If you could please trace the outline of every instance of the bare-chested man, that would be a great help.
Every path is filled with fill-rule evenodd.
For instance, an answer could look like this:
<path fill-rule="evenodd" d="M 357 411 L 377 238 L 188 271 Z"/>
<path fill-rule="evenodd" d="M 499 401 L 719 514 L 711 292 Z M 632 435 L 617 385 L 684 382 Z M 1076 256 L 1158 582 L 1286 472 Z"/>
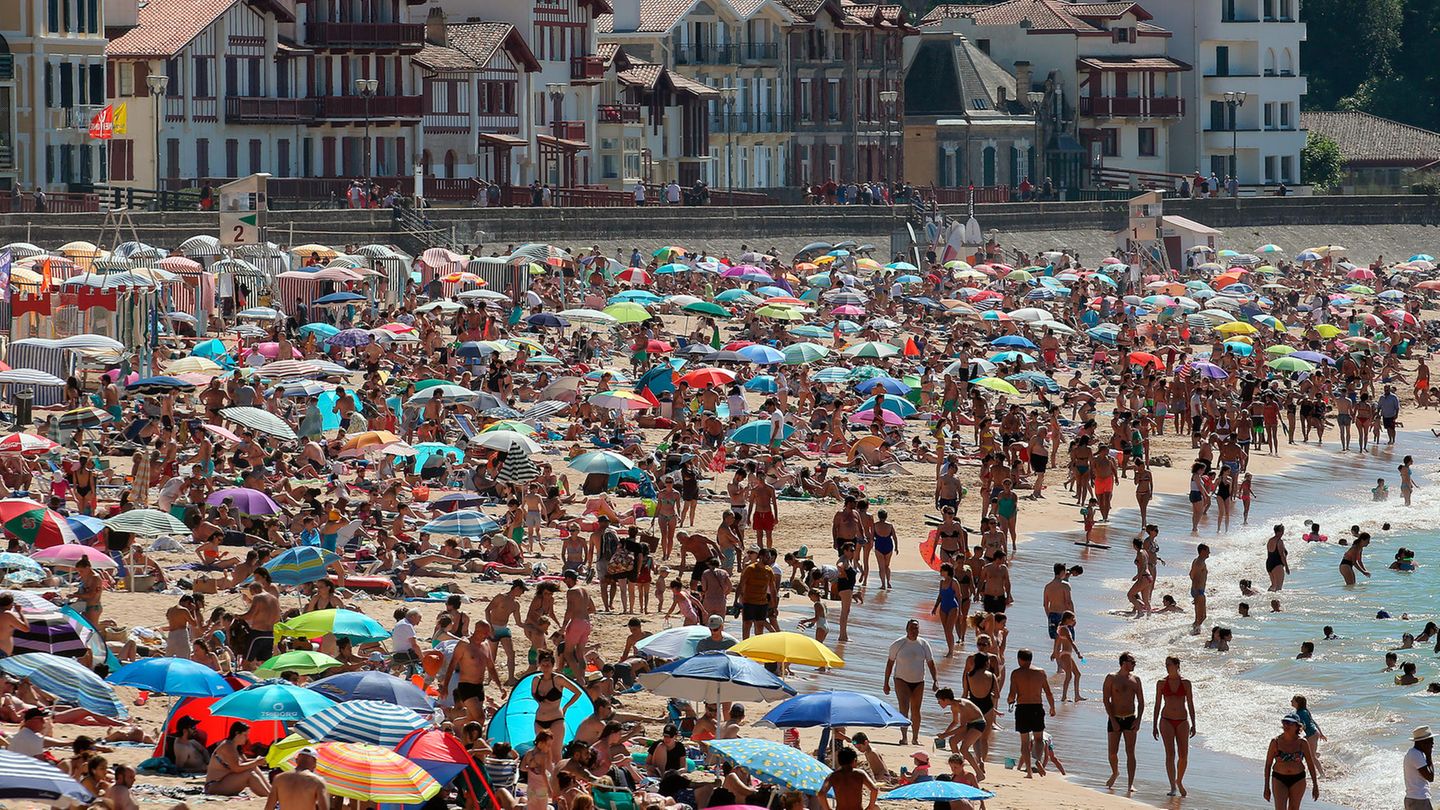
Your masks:
<path fill-rule="evenodd" d="M 329 795 L 325 780 L 316 773 L 317 753 L 315 749 L 307 746 L 297 753 L 294 760 L 295 770 L 276 775 L 271 784 L 272 791 L 266 801 L 265 810 L 327 810 L 329 806 Z"/>
<path fill-rule="evenodd" d="M 841 749 L 837 755 L 838 766 L 824 781 L 816 795 L 820 810 L 832 810 L 832 804 L 828 797 L 832 790 L 834 797 L 833 810 L 873 810 L 877 807 L 878 788 L 870 776 L 856 767 L 858 760 L 858 754 L 855 749 L 847 747 Z M 865 794 L 868 790 L 868 802 Z"/>
<path fill-rule="evenodd" d="M 30 629 L 29 624 L 19 607 L 15 605 L 14 596 L 9 593 L 2 593 L 0 597 L 0 658 L 8 657 L 14 654 L 14 635 L 15 631 L 26 632 Z"/>
<path fill-rule="evenodd" d="M 251 599 L 249 607 L 246 612 L 236 617 L 236 622 L 243 622 L 248 631 L 242 645 L 237 646 L 236 652 L 243 662 L 263 662 L 272 656 L 274 643 L 273 636 L 274 625 L 280 619 L 280 606 L 276 596 L 266 591 L 261 581 L 257 580 L 249 585 Z M 257 569 L 257 574 L 266 569 Z"/>
<path fill-rule="evenodd" d="M 492 629 L 489 621 L 477 621 L 470 637 L 457 644 L 438 682 L 448 688 L 452 672 L 458 671 L 459 677 L 452 693 L 452 699 L 455 706 L 466 711 L 467 721 L 484 722 L 486 715 L 484 703 L 484 687 L 487 677 L 498 686 L 502 686 L 494 661 L 494 652 L 491 641 Z"/>
<path fill-rule="evenodd" d="M 579 586 L 577 574 L 572 570 L 565 570 L 563 578 L 566 589 L 565 598 L 565 608 L 561 623 L 565 646 L 565 662 L 573 672 L 581 673 L 585 672 L 584 659 L 592 628 L 591 618 L 596 614 L 593 599 L 585 589 Z"/>
<path fill-rule="evenodd" d="M 194 603 L 194 597 L 188 593 L 180 597 L 177 604 L 166 610 L 167 633 L 166 644 L 166 655 L 189 660 L 193 651 L 192 638 L 199 633 L 201 626 L 199 615 Z"/>
<path fill-rule="evenodd" d="M 1190 568 L 1189 575 L 1191 583 L 1190 593 L 1193 601 L 1194 609 L 1194 620 L 1192 624 L 1191 635 L 1198 635 L 1207 614 L 1206 589 L 1208 574 L 1207 560 L 1210 552 L 1208 545 L 1202 543 L 1197 546 L 1197 555 Z"/>
<path fill-rule="evenodd" d="M 1011 593 L 1011 582 L 1004 549 L 994 551 L 990 562 L 982 568 L 982 581 L 980 586 L 983 608 L 988 613 L 1003 613 L 1013 601 Z"/>
<path fill-rule="evenodd" d="M 1045 746 L 1043 741 L 1046 715 L 1044 701 L 1048 702 L 1050 717 L 1055 716 L 1055 702 L 1045 672 L 1032 666 L 1033 654 L 1029 649 L 1019 649 L 1017 653 L 1017 667 L 1011 674 L 1007 702 L 1012 707 L 1017 731 L 1020 735 L 1020 749 L 1017 768 L 1023 767 L 1026 772 L 1026 778 L 1032 778 L 1035 771 L 1044 777 Z"/>
<path fill-rule="evenodd" d="M 749 504 L 752 526 L 755 530 L 757 543 L 763 547 L 774 548 L 773 532 L 778 520 L 778 500 L 775 488 L 765 480 L 763 476 L 757 475 L 749 491 Z"/>
<path fill-rule="evenodd" d="M 518 625 L 522 624 L 520 614 L 520 598 L 529 588 L 522 578 L 513 581 L 507 593 L 496 595 L 486 607 L 485 618 L 493 626 L 492 640 L 496 646 L 496 655 L 502 648 L 507 656 L 508 674 L 509 682 L 516 682 L 516 661 L 511 623 Z"/>
<path fill-rule="evenodd" d="M 1071 588 L 1068 579 L 1068 568 L 1064 563 L 1056 562 L 1053 567 L 1054 575 L 1051 581 L 1046 584 L 1042 594 L 1043 607 L 1048 619 L 1048 633 L 1052 640 L 1056 638 L 1061 618 L 1065 612 L 1075 611 Z"/>
<path fill-rule="evenodd" d="M 1118 753 L 1122 737 L 1126 746 L 1128 779 L 1127 791 L 1132 791 L 1136 770 L 1135 746 L 1139 720 L 1143 715 L 1145 706 L 1142 682 L 1134 673 L 1136 661 L 1129 651 L 1119 654 L 1119 671 L 1106 676 L 1103 687 L 1103 702 L 1107 717 L 1108 751 L 1111 773 L 1106 787 L 1113 787 L 1118 777 Z"/>

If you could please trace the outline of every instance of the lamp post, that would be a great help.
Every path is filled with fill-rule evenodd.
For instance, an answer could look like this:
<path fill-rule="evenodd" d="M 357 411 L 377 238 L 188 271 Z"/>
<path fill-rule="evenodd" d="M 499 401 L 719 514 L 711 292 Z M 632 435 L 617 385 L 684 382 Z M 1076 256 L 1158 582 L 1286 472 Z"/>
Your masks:
<path fill-rule="evenodd" d="M 563 114 L 563 103 L 565 92 L 565 85 L 560 83 L 546 83 L 547 96 L 551 99 L 551 123 L 553 136 L 558 140 L 563 138 L 561 118 Z M 560 181 L 559 156 L 552 151 L 556 164 L 555 183 L 558 187 Z"/>
<path fill-rule="evenodd" d="M 1228 115 L 1227 123 L 1232 133 L 1232 151 L 1229 175 L 1235 178 L 1238 186 L 1238 128 L 1236 118 L 1236 110 L 1244 105 L 1247 95 L 1246 91 L 1227 91 L 1222 95 L 1226 106 Z"/>
<path fill-rule="evenodd" d="M 886 184 L 890 189 L 890 199 L 893 208 L 893 191 L 896 179 L 893 166 L 898 165 L 892 158 L 891 145 L 890 141 L 892 128 L 895 122 L 895 115 L 899 94 L 897 90 L 889 89 L 878 92 L 884 118 L 882 132 L 882 149 L 884 153 L 884 171 Z"/>
<path fill-rule="evenodd" d="M 370 113 L 370 101 L 377 91 L 378 85 L 378 80 L 371 78 L 357 78 L 354 83 L 358 93 L 364 100 L 364 136 L 365 140 L 363 154 L 364 164 L 362 173 L 365 180 L 365 193 L 368 197 L 370 192 L 371 158 Z"/>
<path fill-rule="evenodd" d="M 161 150 L 160 137 L 163 100 L 168 88 L 169 80 L 168 74 L 149 74 L 146 80 L 152 101 L 154 140 L 154 156 L 155 190 L 158 195 L 162 187 Z"/>
<path fill-rule="evenodd" d="M 738 88 L 730 85 L 719 87 L 725 112 L 727 149 L 726 154 L 726 174 L 729 204 L 733 209 L 734 203 L 733 170 L 734 135 L 734 107 Z"/>
<path fill-rule="evenodd" d="M 1026 166 L 1030 174 L 1038 176 L 1043 153 L 1042 150 L 1044 138 L 1042 114 L 1045 103 L 1045 93 L 1041 91 L 1027 91 L 1026 98 L 1034 120 L 1035 136 L 1033 142 L 1032 149 L 1035 156 L 1034 167 Z M 1039 177 L 1031 176 L 1032 194 L 1039 194 L 1033 190 L 1040 186 Z"/>

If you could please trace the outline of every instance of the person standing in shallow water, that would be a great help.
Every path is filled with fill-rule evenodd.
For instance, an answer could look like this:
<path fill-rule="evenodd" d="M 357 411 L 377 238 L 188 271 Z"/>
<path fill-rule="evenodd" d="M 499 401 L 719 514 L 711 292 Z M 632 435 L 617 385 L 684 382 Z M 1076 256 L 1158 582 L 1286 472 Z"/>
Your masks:
<path fill-rule="evenodd" d="M 1300 734 L 1302 724 L 1300 718 L 1292 713 L 1284 716 L 1281 721 L 1283 731 L 1269 742 L 1264 769 L 1264 798 L 1268 801 L 1273 799 L 1275 810 L 1299 810 L 1303 801 L 1307 771 L 1310 779 L 1312 796 L 1317 802 L 1319 798 L 1318 769 L 1314 755 Z"/>
<path fill-rule="evenodd" d="M 1180 675 L 1180 660 L 1172 656 L 1165 659 L 1167 675 L 1156 683 L 1154 710 L 1152 716 L 1152 734 L 1155 739 L 1163 741 L 1165 749 L 1166 770 L 1170 785 L 1169 795 L 1187 796 L 1183 781 L 1188 762 L 1189 739 L 1197 734 L 1192 686 L 1191 682 Z"/>
<path fill-rule="evenodd" d="M 1273 536 L 1267 541 L 1265 566 L 1271 582 L 1268 590 L 1273 592 L 1282 590 L 1285 576 L 1290 572 L 1288 560 L 1288 552 L 1283 537 L 1285 529 L 1284 524 L 1276 524 L 1273 529 Z"/>
<path fill-rule="evenodd" d="M 1118 671 L 1106 676 L 1103 686 L 1102 695 L 1107 718 L 1107 732 L 1108 752 L 1111 774 L 1105 786 L 1112 789 L 1119 773 L 1118 754 L 1122 738 L 1125 745 L 1127 761 L 1127 792 L 1133 791 L 1137 764 L 1135 750 L 1138 726 L 1145 709 L 1142 683 L 1134 673 L 1136 661 L 1129 651 L 1120 654 Z"/>

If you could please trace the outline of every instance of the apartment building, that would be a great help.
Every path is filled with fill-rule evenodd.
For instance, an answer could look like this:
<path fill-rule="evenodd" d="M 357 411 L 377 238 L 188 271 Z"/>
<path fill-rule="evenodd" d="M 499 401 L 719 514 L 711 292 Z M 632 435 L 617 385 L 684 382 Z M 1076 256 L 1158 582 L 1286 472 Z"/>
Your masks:
<path fill-rule="evenodd" d="M 33 190 L 37 185 L 51 191 L 82 190 L 107 178 L 106 157 L 99 142 L 88 138 L 90 119 L 105 105 L 106 71 L 105 56 L 107 13 L 112 7 L 120 25 L 135 13 L 132 0 L 127 16 L 125 4 L 98 0 L 6 0 L 0 3 L 0 189 Z"/>
<path fill-rule="evenodd" d="M 1173 32 L 1169 54 L 1194 64 L 1195 70 L 1181 75 L 1181 91 L 1189 108 L 1186 117 L 1172 126 L 1172 170 L 1179 172 L 1201 171 L 1236 176 L 1243 186 L 1300 184 L 1300 154 L 1307 138 L 1298 113 L 1308 85 L 1299 64 L 1300 44 L 1307 37 L 1305 24 L 1299 21 L 1300 0 L 1143 0 L 1155 23 Z"/>

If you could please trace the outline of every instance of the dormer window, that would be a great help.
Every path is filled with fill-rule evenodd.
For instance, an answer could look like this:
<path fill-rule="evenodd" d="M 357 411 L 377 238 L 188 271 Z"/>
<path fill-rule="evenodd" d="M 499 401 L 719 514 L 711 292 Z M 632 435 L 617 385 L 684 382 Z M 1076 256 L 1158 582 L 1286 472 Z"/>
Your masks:
<path fill-rule="evenodd" d="M 1132 43 L 1136 42 L 1136 29 L 1132 27 L 1120 27 L 1111 29 L 1113 43 Z"/>

